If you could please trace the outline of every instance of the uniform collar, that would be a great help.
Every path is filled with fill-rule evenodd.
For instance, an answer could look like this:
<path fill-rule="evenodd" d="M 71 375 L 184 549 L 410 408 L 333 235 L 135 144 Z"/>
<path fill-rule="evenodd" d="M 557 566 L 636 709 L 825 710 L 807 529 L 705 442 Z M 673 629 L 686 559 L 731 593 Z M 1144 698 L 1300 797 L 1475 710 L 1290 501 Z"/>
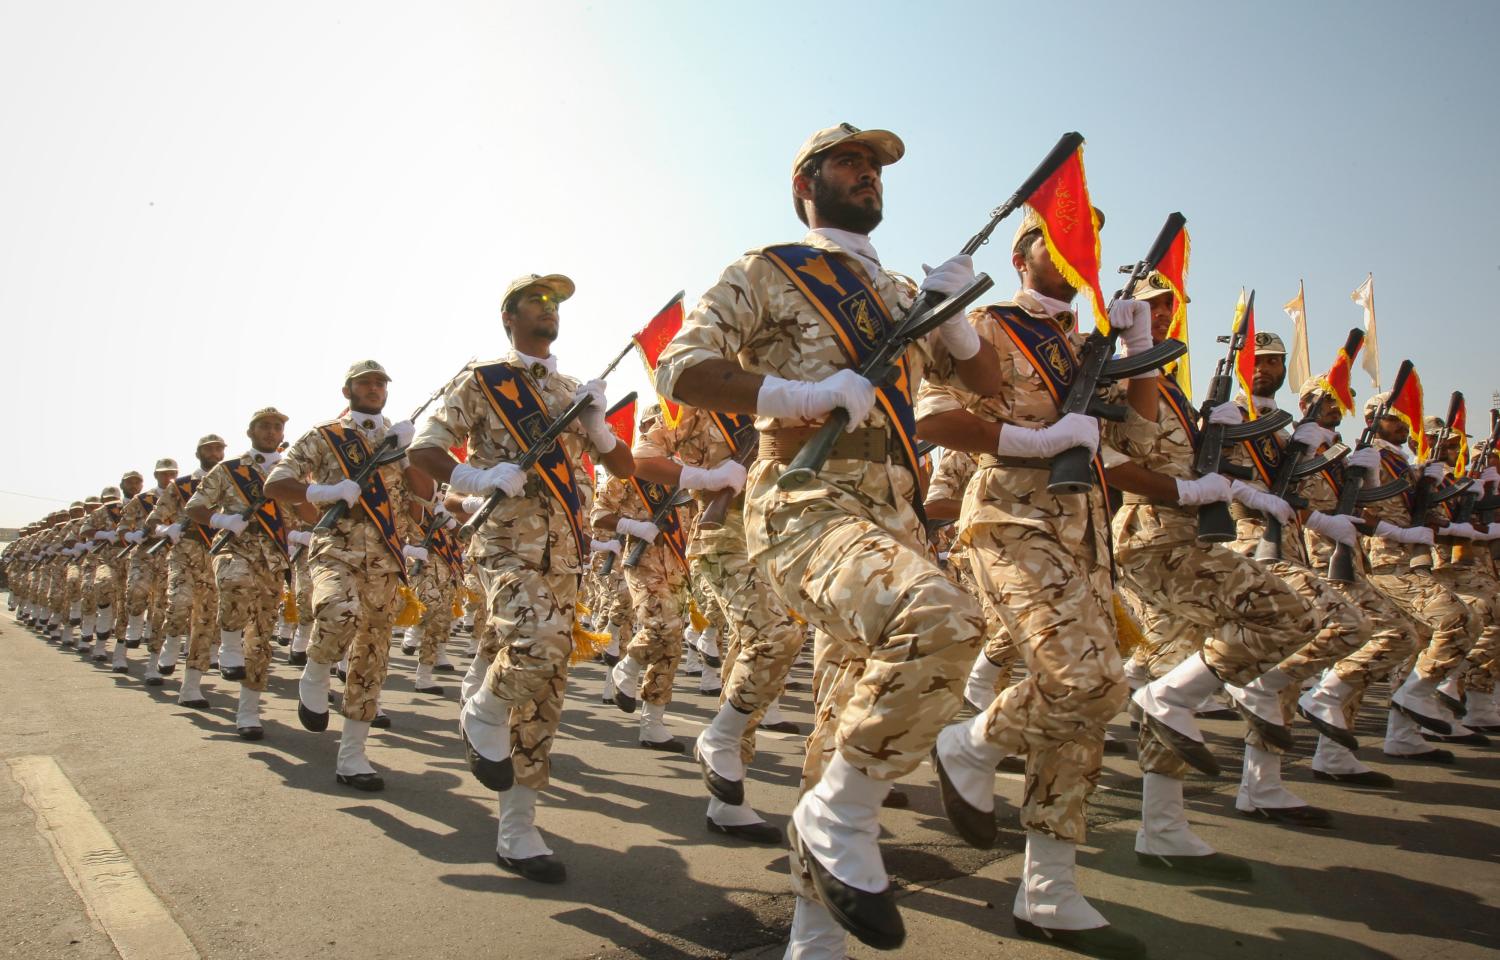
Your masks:
<path fill-rule="evenodd" d="M 240 458 L 242 462 L 252 464 L 263 472 L 267 472 L 280 461 L 282 455 L 278 450 L 270 453 L 264 453 L 251 448 Z"/>
<path fill-rule="evenodd" d="M 350 410 L 340 420 L 346 425 L 358 430 L 368 439 L 373 440 L 389 424 L 382 414 L 361 413 Z"/>
<path fill-rule="evenodd" d="M 883 272 L 878 255 L 868 236 L 832 227 L 820 227 L 811 230 L 804 239 L 805 243 L 823 249 L 829 249 L 847 254 L 852 257 L 864 267 L 872 281 Z"/>
<path fill-rule="evenodd" d="M 512 365 L 523 369 L 539 384 L 543 383 L 549 377 L 557 373 L 558 364 L 557 357 L 553 355 L 543 358 L 537 358 L 524 354 L 513 348 L 506 360 Z"/>
<path fill-rule="evenodd" d="M 1018 292 L 1013 298 L 1013 302 L 1034 317 L 1049 319 L 1065 331 L 1076 330 L 1077 318 L 1071 304 L 1040 294 L 1033 290 L 1026 288 Z"/>

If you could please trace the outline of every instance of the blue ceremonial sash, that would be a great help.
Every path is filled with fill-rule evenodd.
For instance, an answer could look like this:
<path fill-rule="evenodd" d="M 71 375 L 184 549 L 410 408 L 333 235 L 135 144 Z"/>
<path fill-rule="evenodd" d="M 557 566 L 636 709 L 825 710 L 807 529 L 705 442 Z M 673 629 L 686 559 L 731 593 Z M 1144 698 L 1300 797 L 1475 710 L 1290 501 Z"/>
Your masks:
<path fill-rule="evenodd" d="M 462 574 L 463 562 L 462 549 L 455 537 L 451 536 L 447 530 L 440 527 L 434 534 L 431 541 L 431 548 L 436 554 L 444 562 L 455 579 L 460 578 Z"/>
<path fill-rule="evenodd" d="M 729 447 L 731 459 L 736 458 L 742 451 L 737 440 L 742 437 L 749 437 L 753 438 L 753 434 L 747 433 L 747 429 L 753 429 L 754 416 L 705 410 L 701 411 L 708 416 Z"/>
<path fill-rule="evenodd" d="M 383 544 L 396 562 L 399 574 L 404 583 L 408 580 L 393 506 L 378 468 L 362 487 L 359 503 L 365 514 L 376 526 L 381 535 Z M 317 430 L 332 450 L 346 479 L 351 479 L 373 455 L 373 450 L 357 429 L 348 428 L 337 420 L 317 426 Z"/>
<path fill-rule="evenodd" d="M 1382 473 L 1391 479 L 1409 478 L 1411 471 L 1410 466 L 1404 457 L 1397 453 L 1382 448 L 1380 452 L 1381 458 Z M 1414 482 L 1400 495 L 1408 511 L 1409 525 L 1417 525 L 1423 522 L 1420 518 L 1411 516 L 1411 511 L 1415 503 L 1416 482 Z"/>
<path fill-rule="evenodd" d="M 650 514 L 649 520 L 656 523 L 661 531 L 660 540 L 665 542 L 686 571 L 688 567 L 685 554 L 686 540 L 677 509 L 672 507 L 659 522 L 655 520 L 657 512 L 676 492 L 658 483 L 643 480 L 635 475 L 628 479 Z"/>
<path fill-rule="evenodd" d="M 474 367 L 474 375 L 482 393 L 523 454 L 529 452 L 535 440 L 544 434 L 552 419 L 539 392 L 523 371 L 503 363 Z M 555 441 L 536 461 L 534 469 L 547 489 L 562 508 L 574 533 L 580 564 L 587 560 L 590 539 L 573 465 L 561 443 Z"/>
<path fill-rule="evenodd" d="M 255 467 L 238 458 L 222 463 L 247 505 L 263 498 L 263 480 Z M 287 544 L 286 534 L 276 501 L 266 498 L 255 512 L 255 517 L 260 526 L 280 548 L 284 558 Z"/>
<path fill-rule="evenodd" d="M 209 527 L 192 520 L 183 511 L 180 520 L 184 525 L 185 532 L 196 533 L 205 547 L 211 546 L 213 537 Z M 174 483 L 182 504 L 186 504 L 196 490 L 199 482 L 198 478 L 190 476 L 174 479 Z"/>
<path fill-rule="evenodd" d="M 1242 442 L 1259 476 L 1268 488 L 1273 484 L 1274 478 L 1284 459 L 1285 446 L 1280 437 L 1273 434 Z"/>
<path fill-rule="evenodd" d="M 836 256 L 818 248 L 801 244 L 786 244 L 767 248 L 762 252 L 768 261 L 781 270 L 831 327 L 853 368 L 857 369 L 898 326 L 876 290 Z M 893 383 L 877 386 L 876 398 L 897 432 L 906 463 L 916 479 L 913 505 L 919 517 L 926 518 L 920 504 L 925 498 L 925 476 L 916 453 L 916 430 L 908 362 L 904 355 L 896 362 L 897 375 Z"/>

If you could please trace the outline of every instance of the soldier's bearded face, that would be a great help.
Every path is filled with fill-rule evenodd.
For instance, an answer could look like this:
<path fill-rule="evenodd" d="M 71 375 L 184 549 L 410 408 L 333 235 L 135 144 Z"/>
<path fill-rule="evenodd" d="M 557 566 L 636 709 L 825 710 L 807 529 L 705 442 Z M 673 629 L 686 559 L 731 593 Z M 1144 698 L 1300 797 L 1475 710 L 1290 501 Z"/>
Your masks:
<path fill-rule="evenodd" d="M 284 434 L 284 427 L 281 421 L 274 418 L 266 417 L 254 422 L 248 431 L 253 447 L 258 451 L 269 453 L 276 450 L 282 441 Z"/>
<path fill-rule="evenodd" d="M 198 449 L 197 454 L 201 468 L 206 471 L 223 460 L 225 452 L 225 445 L 215 443 L 204 445 Z"/>
<path fill-rule="evenodd" d="M 502 318 L 514 341 L 517 334 L 526 340 L 539 339 L 549 343 L 555 341 L 559 333 L 559 323 L 558 304 L 553 293 L 545 287 L 533 287 L 523 292 L 517 299 L 513 310 L 502 314 Z"/>
<path fill-rule="evenodd" d="M 129 500 L 138 494 L 143 486 L 143 480 L 133 477 L 127 480 L 123 480 L 121 484 L 123 499 Z"/>
<path fill-rule="evenodd" d="M 1071 302 L 1077 292 L 1064 278 L 1051 259 L 1041 232 L 1037 230 L 1034 240 L 1025 248 L 1021 263 L 1017 265 L 1024 275 L 1026 285 L 1037 292 L 1060 301 Z"/>
<path fill-rule="evenodd" d="M 1286 376 L 1285 359 L 1282 355 L 1269 354 L 1255 357 L 1255 370 L 1252 382 L 1252 389 L 1256 396 L 1265 397 L 1273 397 L 1283 383 Z"/>
<path fill-rule="evenodd" d="M 174 470 L 164 470 L 154 472 L 154 477 L 159 488 L 163 488 L 168 484 L 175 480 L 179 473 Z"/>
<path fill-rule="evenodd" d="M 1404 422 L 1394 417 L 1383 417 L 1377 425 L 1376 433 L 1379 438 L 1396 446 L 1403 446 L 1409 438 L 1409 428 Z"/>
<path fill-rule="evenodd" d="M 350 400 L 350 409 L 362 413 L 378 413 L 382 411 L 386 402 L 388 392 L 387 379 L 378 373 L 369 373 L 355 378 L 347 383 L 343 391 L 345 397 Z"/>
<path fill-rule="evenodd" d="M 834 227 L 868 235 L 883 219 L 883 188 L 880 166 L 869 148 L 852 143 L 846 147 L 835 147 L 823 160 L 816 175 L 811 178 L 812 202 L 819 219 Z"/>

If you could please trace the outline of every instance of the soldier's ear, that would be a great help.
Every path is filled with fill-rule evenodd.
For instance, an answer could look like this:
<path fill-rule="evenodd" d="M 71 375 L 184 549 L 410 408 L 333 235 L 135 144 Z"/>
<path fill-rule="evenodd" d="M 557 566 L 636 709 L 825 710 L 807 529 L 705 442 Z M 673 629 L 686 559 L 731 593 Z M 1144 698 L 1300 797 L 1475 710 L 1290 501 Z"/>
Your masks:
<path fill-rule="evenodd" d="M 347 380 L 341 390 L 342 396 L 346 399 L 352 399 L 350 388 Z"/>

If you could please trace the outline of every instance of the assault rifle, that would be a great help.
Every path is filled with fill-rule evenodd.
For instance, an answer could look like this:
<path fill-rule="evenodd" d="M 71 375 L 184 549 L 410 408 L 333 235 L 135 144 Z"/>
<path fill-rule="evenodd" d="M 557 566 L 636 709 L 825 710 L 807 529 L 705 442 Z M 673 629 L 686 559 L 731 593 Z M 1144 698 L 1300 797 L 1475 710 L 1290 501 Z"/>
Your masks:
<path fill-rule="evenodd" d="M 1410 488 L 1410 481 L 1402 476 L 1380 486 L 1365 490 L 1367 471 L 1360 470 L 1350 471 L 1346 470 L 1334 514 L 1355 516 L 1361 504 L 1375 502 L 1403 493 Z M 1325 578 L 1331 582 L 1345 583 L 1354 582 L 1354 550 L 1342 543 L 1336 543 Z M 1387 414 L 1390 404 L 1389 398 L 1377 410 L 1362 432 L 1355 449 L 1362 449 L 1371 445 L 1378 424 Z M 1412 372 L 1413 364 L 1407 359 L 1399 367 L 1389 397 L 1399 396 Z"/>
<path fill-rule="evenodd" d="M 653 513 L 650 522 L 658 527 L 670 514 L 672 510 L 691 501 L 691 494 L 687 491 L 678 490 L 674 488 L 663 502 Z M 628 569 L 638 566 L 647 549 L 654 542 L 639 538 L 634 538 L 631 548 L 622 565 Z M 612 552 L 605 562 L 607 568 L 602 571 L 607 575 L 612 567 L 611 560 L 615 557 Z"/>
<path fill-rule="evenodd" d="M 1413 496 L 1410 519 L 1413 526 L 1425 525 L 1425 518 L 1432 508 L 1466 492 L 1473 484 L 1472 478 L 1448 485 L 1441 493 L 1436 490 L 1438 481 L 1419 475 Z M 1441 458 L 1441 451 L 1451 437 L 1454 424 L 1464 405 L 1464 397 L 1460 391 L 1453 391 L 1447 416 L 1426 456 L 1418 466 L 1418 470 Z"/>

